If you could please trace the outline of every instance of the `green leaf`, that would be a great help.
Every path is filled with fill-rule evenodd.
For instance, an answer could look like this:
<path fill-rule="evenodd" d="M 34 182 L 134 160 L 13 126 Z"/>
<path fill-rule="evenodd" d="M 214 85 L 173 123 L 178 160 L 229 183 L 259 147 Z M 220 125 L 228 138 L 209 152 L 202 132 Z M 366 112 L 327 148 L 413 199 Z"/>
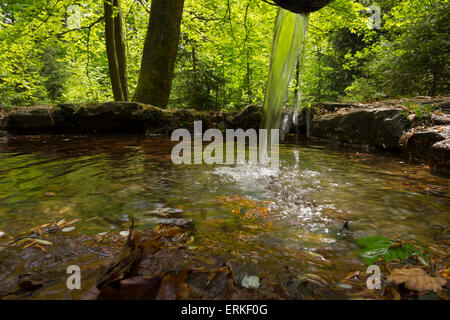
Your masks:
<path fill-rule="evenodd" d="M 411 256 L 415 254 L 425 259 L 425 253 L 426 249 L 421 250 L 415 246 L 405 243 L 402 247 L 390 248 L 396 243 L 386 238 L 377 236 L 370 236 L 357 239 L 354 240 L 361 248 L 360 255 L 367 265 L 370 265 L 374 263 L 380 258 L 386 261 L 396 260 L 400 260 L 400 261 L 408 259 Z"/>
<path fill-rule="evenodd" d="M 390 240 L 382 237 L 374 236 L 368 236 L 370 237 L 365 237 L 354 240 L 362 249 L 360 250 L 360 254 L 363 259 L 367 265 L 370 265 L 377 261 L 381 257 L 382 257 L 388 253 L 389 249 L 393 244 Z"/>

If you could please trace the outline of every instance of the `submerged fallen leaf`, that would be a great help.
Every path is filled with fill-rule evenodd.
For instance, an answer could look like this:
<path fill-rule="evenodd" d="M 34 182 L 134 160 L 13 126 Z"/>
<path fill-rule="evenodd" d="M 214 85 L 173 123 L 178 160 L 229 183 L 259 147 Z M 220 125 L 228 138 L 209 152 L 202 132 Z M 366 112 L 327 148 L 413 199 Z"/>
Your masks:
<path fill-rule="evenodd" d="M 25 280 L 20 282 L 19 281 L 19 286 L 22 290 L 31 291 L 40 287 L 43 285 L 43 282 L 38 280 Z"/>
<path fill-rule="evenodd" d="M 321 260 L 326 260 L 323 256 L 317 253 L 310 251 L 305 251 L 312 256 L 320 259 Z"/>
<path fill-rule="evenodd" d="M 191 291 L 191 286 L 185 282 L 188 274 L 188 270 L 182 270 L 176 274 L 172 272 L 167 273 L 162 279 L 159 291 L 156 298 L 158 300 L 164 300 L 187 299 Z"/>
<path fill-rule="evenodd" d="M 75 227 L 66 227 L 68 228 L 64 228 L 63 227 L 62 232 L 70 232 L 75 230 Z"/>
<path fill-rule="evenodd" d="M 447 269 L 443 270 L 440 274 L 441 276 L 446 278 L 448 281 L 450 278 L 450 269 Z"/>
<path fill-rule="evenodd" d="M 339 283 L 338 282 L 337 287 L 344 289 L 352 289 L 352 286 L 348 284 L 344 283 Z"/>
<path fill-rule="evenodd" d="M 397 290 L 393 287 L 391 287 L 390 290 L 394 300 L 401 300 L 401 296 Z"/>
<path fill-rule="evenodd" d="M 307 281 L 312 282 L 320 286 L 327 286 L 328 284 L 328 282 L 324 279 L 318 275 L 309 273 L 308 273 L 304 275 Z"/>
<path fill-rule="evenodd" d="M 22 248 L 22 250 L 27 248 L 36 244 L 36 240 L 35 240 L 31 242 L 26 245 Z"/>
<path fill-rule="evenodd" d="M 36 242 L 41 245 L 53 245 L 53 243 L 49 241 L 40 239 L 36 239 Z"/>
<path fill-rule="evenodd" d="M 47 250 L 43 247 L 36 243 L 35 242 L 34 246 L 39 249 L 43 252 L 47 252 Z"/>
<path fill-rule="evenodd" d="M 155 299 L 159 289 L 161 283 L 161 279 L 159 276 L 145 277 L 140 276 L 122 280 L 115 287 L 111 286 L 104 287 L 106 288 L 101 291 L 97 298 L 99 300 L 150 300 Z"/>
<path fill-rule="evenodd" d="M 413 291 L 423 292 L 430 291 L 436 292 L 440 292 L 442 288 L 448 281 L 444 278 L 439 276 L 437 277 L 433 277 L 427 274 L 423 269 L 417 268 L 412 268 L 410 269 L 394 269 L 391 275 L 387 276 L 387 280 L 396 284 L 400 284 L 404 283 L 406 288 Z"/>
<path fill-rule="evenodd" d="M 26 242 L 30 242 L 33 244 L 26 244 L 28 245 L 23 248 L 25 248 L 32 245 L 36 243 L 43 245 L 52 245 L 53 243 L 49 241 L 40 239 L 26 238 L 20 240 L 15 243 L 17 246 L 22 244 Z"/>
<path fill-rule="evenodd" d="M 78 218 L 76 219 L 75 219 L 69 222 L 68 225 L 72 225 L 73 224 L 82 221 L 80 220 L 82 219 Z"/>

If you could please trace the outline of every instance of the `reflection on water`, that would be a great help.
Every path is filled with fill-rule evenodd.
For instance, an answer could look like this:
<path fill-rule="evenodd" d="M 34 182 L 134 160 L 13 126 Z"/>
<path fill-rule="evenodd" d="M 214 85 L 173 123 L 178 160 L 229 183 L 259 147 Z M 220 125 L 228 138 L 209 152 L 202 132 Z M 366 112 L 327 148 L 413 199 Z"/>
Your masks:
<path fill-rule="evenodd" d="M 332 261 L 332 268 L 344 271 L 361 264 L 352 241 L 343 240 L 338 231 L 346 221 L 350 221 L 349 239 L 370 235 L 392 237 L 396 235 L 423 242 L 432 242 L 449 226 L 450 192 L 447 179 L 430 175 L 422 166 L 403 164 L 401 159 L 373 154 L 360 154 L 352 150 L 335 150 L 322 146 L 282 145 L 280 152 L 280 166 L 279 171 L 253 166 L 172 165 L 170 158 L 172 144 L 168 138 L 126 136 L 98 137 L 65 136 L 41 137 L 16 138 L 0 145 L 0 231 L 12 234 L 46 223 L 63 219 L 83 218 L 75 231 L 79 233 L 95 233 L 127 229 L 131 217 L 135 217 L 139 228 L 148 228 L 160 222 L 179 223 L 192 219 L 197 232 L 194 245 L 217 254 L 232 255 L 273 265 L 287 264 L 303 268 L 316 268 L 302 265 L 302 254 L 319 252 Z"/>

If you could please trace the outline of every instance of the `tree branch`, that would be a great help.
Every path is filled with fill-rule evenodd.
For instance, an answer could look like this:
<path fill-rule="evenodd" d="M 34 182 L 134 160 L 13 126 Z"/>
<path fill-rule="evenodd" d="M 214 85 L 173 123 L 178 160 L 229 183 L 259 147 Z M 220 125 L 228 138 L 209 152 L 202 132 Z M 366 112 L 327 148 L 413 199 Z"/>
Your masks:
<path fill-rule="evenodd" d="M 55 8 L 62 0 L 57 0 L 53 6 L 51 7 L 50 11 L 45 19 L 41 21 L 41 22 L 36 28 L 32 29 L 28 32 L 23 35 L 24 36 L 25 36 L 31 33 L 36 31 L 38 29 L 44 24 L 48 21 L 53 14 L 53 12 Z"/>
<path fill-rule="evenodd" d="M 86 29 L 90 31 L 91 28 L 104 19 L 104 16 L 102 16 L 95 21 L 90 24 L 90 25 L 78 28 L 70 29 L 60 33 L 56 34 L 59 37 L 66 34 L 74 31 L 85 30 L 87 30 Z M 47 39 L 52 36 L 51 34 Z"/>

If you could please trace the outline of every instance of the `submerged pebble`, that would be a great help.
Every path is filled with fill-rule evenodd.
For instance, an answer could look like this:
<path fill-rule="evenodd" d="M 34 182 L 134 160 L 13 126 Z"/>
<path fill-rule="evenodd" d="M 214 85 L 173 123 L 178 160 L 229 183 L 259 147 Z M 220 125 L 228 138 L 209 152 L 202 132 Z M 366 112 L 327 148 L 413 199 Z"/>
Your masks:
<path fill-rule="evenodd" d="M 129 231 L 121 231 L 119 234 L 120 236 L 127 237 L 129 236 Z"/>
<path fill-rule="evenodd" d="M 0 238 L 4 236 L 6 234 L 4 232 L 0 231 Z"/>
<path fill-rule="evenodd" d="M 242 287 L 249 289 L 258 289 L 260 286 L 260 281 L 258 277 L 256 276 L 249 276 L 245 275 L 242 281 Z"/>
<path fill-rule="evenodd" d="M 179 219 L 157 219 L 156 222 L 158 224 L 174 225 L 180 227 L 186 227 L 191 225 L 192 223 L 192 219 L 189 219 L 181 218 Z"/>
<path fill-rule="evenodd" d="M 183 212 L 183 210 L 179 208 L 167 208 L 163 210 L 165 213 L 172 214 L 178 214 Z"/>
<path fill-rule="evenodd" d="M 71 226 L 73 227 L 69 227 L 62 229 L 62 232 L 70 232 L 75 230 L 75 227 Z"/>

